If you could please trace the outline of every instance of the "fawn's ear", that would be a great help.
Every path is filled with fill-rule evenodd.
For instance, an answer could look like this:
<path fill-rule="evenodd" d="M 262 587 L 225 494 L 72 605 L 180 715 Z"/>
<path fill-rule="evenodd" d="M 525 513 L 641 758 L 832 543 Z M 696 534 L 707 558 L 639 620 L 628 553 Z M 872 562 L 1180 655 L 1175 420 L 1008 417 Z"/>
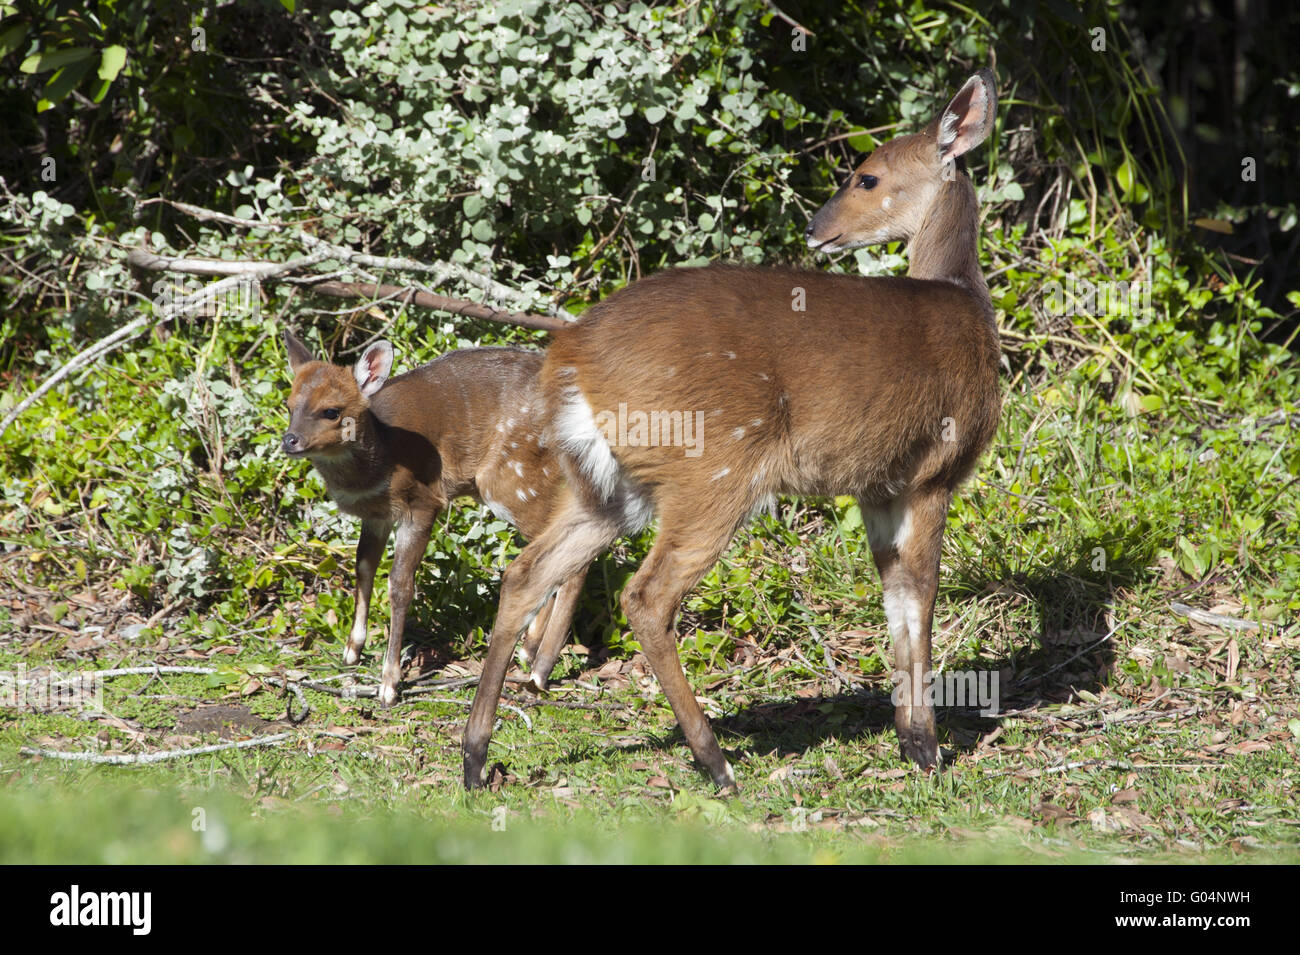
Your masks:
<path fill-rule="evenodd" d="M 997 98 L 994 73 L 986 68 L 969 78 L 936 120 L 936 138 L 941 162 L 953 159 L 967 152 L 984 141 L 992 130 L 996 116 Z"/>
<path fill-rule="evenodd" d="M 290 369 L 292 373 L 296 373 L 300 367 L 316 360 L 305 344 L 300 341 L 290 330 L 286 329 L 284 333 L 284 340 Z"/>
<path fill-rule="evenodd" d="M 387 380 L 393 364 L 393 349 L 390 343 L 385 340 L 379 340 L 370 345 L 365 351 L 354 367 L 353 372 L 362 394 L 367 397 L 377 392 Z"/>

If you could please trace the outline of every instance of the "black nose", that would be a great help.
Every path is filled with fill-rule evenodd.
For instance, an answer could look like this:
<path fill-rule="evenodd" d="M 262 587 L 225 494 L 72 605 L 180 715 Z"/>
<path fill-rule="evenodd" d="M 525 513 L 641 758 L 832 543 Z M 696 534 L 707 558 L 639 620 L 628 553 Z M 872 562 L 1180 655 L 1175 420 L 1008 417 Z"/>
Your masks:
<path fill-rule="evenodd" d="M 292 432 L 287 432 L 282 439 L 282 447 L 285 452 L 290 453 L 295 453 L 300 450 L 301 442 L 299 436 Z"/>
<path fill-rule="evenodd" d="M 814 224 L 811 220 L 806 227 L 804 233 L 806 238 L 812 238 L 814 230 Z"/>

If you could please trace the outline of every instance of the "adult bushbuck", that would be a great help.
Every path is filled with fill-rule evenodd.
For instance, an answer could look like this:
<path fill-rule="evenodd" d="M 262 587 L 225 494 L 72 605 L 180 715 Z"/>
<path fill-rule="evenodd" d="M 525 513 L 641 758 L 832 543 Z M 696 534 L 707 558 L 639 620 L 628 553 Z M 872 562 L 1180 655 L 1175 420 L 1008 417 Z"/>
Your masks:
<path fill-rule="evenodd" d="M 289 401 L 290 423 L 281 445 L 287 456 L 308 458 L 324 480 L 330 496 L 344 512 L 363 520 L 356 556 L 355 616 L 343 655 L 345 664 L 356 665 L 367 638 L 367 617 L 375 574 L 390 533 L 397 528 L 390 588 L 391 617 L 379 699 L 385 707 L 397 701 L 401 643 L 417 567 L 424 554 L 435 519 L 454 497 L 474 496 L 529 538 L 537 536 L 571 493 L 556 454 L 542 447 L 541 407 L 537 386 L 543 355 L 526 349 L 505 347 L 460 349 L 390 380 L 394 349 L 386 340 L 370 344 L 352 369 L 316 360 L 302 342 L 287 330 L 284 337 L 293 383 Z M 543 690 L 565 641 L 585 573 L 585 566 L 562 582 L 551 601 L 531 620 L 523 654 L 538 688 Z"/>
<path fill-rule="evenodd" d="M 932 622 L 942 535 L 952 494 L 994 434 L 999 417 L 999 340 L 988 288 L 977 261 L 977 194 L 954 160 L 984 141 L 995 121 L 996 92 L 991 70 L 973 76 L 925 130 L 886 142 L 863 162 L 806 227 L 809 246 L 826 252 L 897 240 L 908 241 L 909 277 L 867 278 L 781 268 L 712 267 L 667 271 L 639 281 L 590 309 L 574 327 L 555 334 L 541 374 L 549 445 L 564 449 L 567 467 L 586 484 L 503 574 L 498 617 L 463 741 L 465 784 L 480 786 L 496 707 L 511 648 L 550 593 L 621 535 L 660 517 L 659 533 L 647 558 L 622 592 L 622 605 L 692 750 L 720 788 L 734 786 L 734 775 L 684 675 L 676 651 L 674 621 L 680 602 L 718 559 L 741 524 L 780 494 L 857 496 L 883 587 L 883 600 L 899 672 L 906 674 L 895 720 L 903 755 L 923 767 L 939 762 L 933 704 L 922 691 L 930 684 Z M 696 455 L 661 442 L 617 441 L 598 422 L 619 406 L 701 414 L 704 425 Z"/>

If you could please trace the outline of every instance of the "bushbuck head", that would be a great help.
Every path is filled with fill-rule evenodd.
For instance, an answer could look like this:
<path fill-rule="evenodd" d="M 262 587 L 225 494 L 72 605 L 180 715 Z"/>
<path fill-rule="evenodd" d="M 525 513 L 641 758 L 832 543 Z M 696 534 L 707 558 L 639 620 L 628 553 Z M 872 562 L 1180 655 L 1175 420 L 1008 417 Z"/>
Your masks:
<path fill-rule="evenodd" d="M 996 110 L 995 80 L 992 71 L 984 68 L 968 80 L 940 114 L 918 133 L 899 137 L 883 144 L 855 169 L 835 195 L 816 213 L 804 232 L 809 246 L 822 252 L 835 252 L 862 246 L 910 239 L 919 231 L 944 183 L 955 177 L 955 160 L 982 142 L 993 127 Z"/>
<path fill-rule="evenodd" d="M 317 360 L 300 340 L 286 329 L 285 340 L 290 369 L 294 376 L 289 402 L 290 424 L 282 439 L 282 450 L 291 457 L 326 458 L 338 454 L 348 442 L 355 440 L 357 423 L 368 408 L 368 399 L 380 389 L 387 379 L 393 365 L 393 348 L 387 341 L 381 340 L 370 345 L 352 369 Z"/>

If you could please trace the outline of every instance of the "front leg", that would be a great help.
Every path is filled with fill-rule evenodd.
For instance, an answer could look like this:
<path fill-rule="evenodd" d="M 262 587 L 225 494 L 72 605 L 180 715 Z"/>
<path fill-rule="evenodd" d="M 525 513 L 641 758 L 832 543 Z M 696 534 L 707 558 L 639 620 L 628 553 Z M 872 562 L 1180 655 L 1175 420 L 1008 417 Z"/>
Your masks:
<path fill-rule="evenodd" d="M 400 680 L 400 655 L 407 611 L 414 594 L 414 582 L 416 570 L 423 557 L 430 537 L 432 521 L 427 522 L 399 524 L 397 528 L 394 558 L 389 580 L 391 613 L 388 645 L 384 661 L 379 699 L 382 706 L 391 706 L 398 698 L 397 686 Z"/>
<path fill-rule="evenodd" d="M 351 666 L 357 663 L 368 636 L 367 620 L 374 580 L 392 525 L 386 521 L 363 520 L 356 553 L 356 581 L 354 619 L 343 653 L 344 664 Z"/>

